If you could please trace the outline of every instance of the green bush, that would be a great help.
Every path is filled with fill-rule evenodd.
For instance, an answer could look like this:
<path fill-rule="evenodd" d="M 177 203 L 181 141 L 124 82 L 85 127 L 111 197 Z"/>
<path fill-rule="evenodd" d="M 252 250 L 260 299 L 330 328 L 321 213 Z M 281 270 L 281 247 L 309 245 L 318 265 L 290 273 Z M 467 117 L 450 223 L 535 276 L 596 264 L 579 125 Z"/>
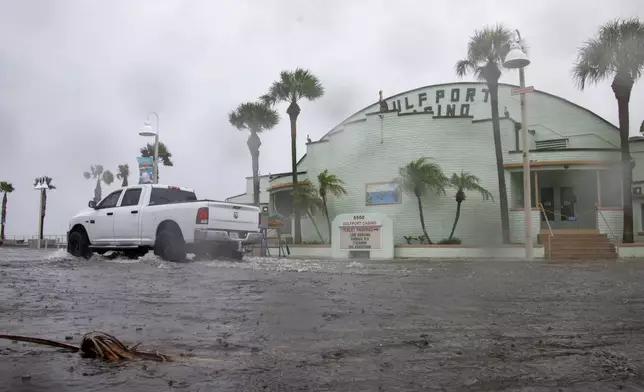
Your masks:
<path fill-rule="evenodd" d="M 461 244 L 462 242 L 460 238 L 452 237 L 454 238 L 448 239 L 450 238 L 445 238 L 439 241 L 438 244 L 443 245 L 450 245 Z"/>

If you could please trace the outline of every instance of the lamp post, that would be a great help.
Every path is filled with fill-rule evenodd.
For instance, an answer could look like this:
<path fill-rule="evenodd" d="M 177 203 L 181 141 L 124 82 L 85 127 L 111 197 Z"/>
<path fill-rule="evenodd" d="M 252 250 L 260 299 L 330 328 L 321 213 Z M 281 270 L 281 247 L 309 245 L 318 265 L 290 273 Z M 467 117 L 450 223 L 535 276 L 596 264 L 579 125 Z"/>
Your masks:
<path fill-rule="evenodd" d="M 159 141 L 159 115 L 153 111 L 147 114 L 147 118 L 144 124 L 139 133 L 140 136 L 150 137 L 153 136 L 155 137 L 154 147 L 153 168 L 153 183 L 156 184 L 158 183 L 158 177 Z M 156 115 L 156 131 L 152 128 L 150 119 L 151 115 Z"/>
<path fill-rule="evenodd" d="M 38 232 L 37 237 L 38 235 L 37 246 L 39 250 L 41 247 L 41 240 L 43 227 L 42 224 L 43 202 L 44 190 L 48 188 L 43 178 L 38 178 L 34 186 L 34 190 L 36 190 L 40 192 L 39 212 L 38 217 Z"/>
<path fill-rule="evenodd" d="M 530 64 L 527 54 L 522 49 L 520 45 L 521 36 L 517 29 L 517 41 L 513 44 L 504 61 L 504 67 L 511 69 L 519 69 L 520 81 L 520 95 L 521 115 L 522 137 L 523 163 L 523 181 L 524 203 L 524 223 L 525 227 L 524 232 L 525 256 L 530 262 L 533 258 L 532 233 L 531 204 L 530 159 L 529 161 L 529 144 L 528 140 L 529 136 L 527 120 L 527 116 L 525 82 L 525 75 L 524 68 Z"/>

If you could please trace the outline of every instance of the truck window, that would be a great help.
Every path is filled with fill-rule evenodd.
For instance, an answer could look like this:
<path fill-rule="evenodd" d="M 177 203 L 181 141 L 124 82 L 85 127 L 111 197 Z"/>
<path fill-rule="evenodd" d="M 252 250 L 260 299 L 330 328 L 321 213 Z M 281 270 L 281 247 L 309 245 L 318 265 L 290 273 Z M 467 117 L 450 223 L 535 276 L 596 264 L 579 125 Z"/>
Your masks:
<path fill-rule="evenodd" d="M 151 193 L 150 201 L 149 205 L 158 205 L 178 203 L 193 201 L 197 201 L 196 195 L 192 192 L 177 189 L 163 188 L 159 188 L 153 187 Z"/>
<path fill-rule="evenodd" d="M 141 188 L 133 188 L 125 191 L 125 193 L 121 202 L 121 206 L 134 206 L 138 205 L 140 198 L 142 190 Z"/>
<path fill-rule="evenodd" d="M 97 209 L 100 209 L 116 207 L 118 201 L 123 190 L 119 190 L 114 192 L 110 194 L 105 198 L 97 205 Z"/>

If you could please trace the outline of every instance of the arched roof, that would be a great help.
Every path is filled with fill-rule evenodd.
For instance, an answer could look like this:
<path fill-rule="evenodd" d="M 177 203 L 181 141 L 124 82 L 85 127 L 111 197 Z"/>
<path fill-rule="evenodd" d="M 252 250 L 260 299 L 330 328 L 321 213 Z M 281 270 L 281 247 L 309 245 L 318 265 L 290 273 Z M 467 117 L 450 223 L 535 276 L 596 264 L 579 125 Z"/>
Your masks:
<path fill-rule="evenodd" d="M 535 92 L 537 92 L 558 100 L 582 110 L 602 121 L 619 132 L 619 128 L 607 120 L 588 109 L 566 99 L 544 91 L 535 89 Z M 384 98 L 385 101 L 417 91 L 425 89 L 445 86 L 478 84 L 479 85 L 486 85 L 486 83 L 476 81 L 472 82 L 458 81 L 460 82 L 443 83 L 423 86 L 409 90 Z M 372 106 L 378 104 L 378 101 L 377 101 L 359 110 L 348 117 L 329 131 L 323 136 L 319 140 L 326 138 L 329 134 L 345 123 L 351 118 L 357 115 Z M 519 88 L 519 86 L 506 83 L 499 83 L 499 86 L 504 86 L 514 88 Z"/>

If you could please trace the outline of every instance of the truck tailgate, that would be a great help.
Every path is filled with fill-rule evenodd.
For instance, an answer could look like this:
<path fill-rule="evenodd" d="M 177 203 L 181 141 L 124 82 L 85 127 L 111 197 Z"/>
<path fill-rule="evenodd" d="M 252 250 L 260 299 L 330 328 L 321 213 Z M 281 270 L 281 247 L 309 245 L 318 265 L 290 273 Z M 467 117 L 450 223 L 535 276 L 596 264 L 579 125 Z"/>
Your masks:
<path fill-rule="evenodd" d="M 208 229 L 221 229 L 248 232 L 255 232 L 259 231 L 259 208 L 254 206 L 250 206 L 238 204 L 227 203 L 209 202 L 209 217 Z"/>

